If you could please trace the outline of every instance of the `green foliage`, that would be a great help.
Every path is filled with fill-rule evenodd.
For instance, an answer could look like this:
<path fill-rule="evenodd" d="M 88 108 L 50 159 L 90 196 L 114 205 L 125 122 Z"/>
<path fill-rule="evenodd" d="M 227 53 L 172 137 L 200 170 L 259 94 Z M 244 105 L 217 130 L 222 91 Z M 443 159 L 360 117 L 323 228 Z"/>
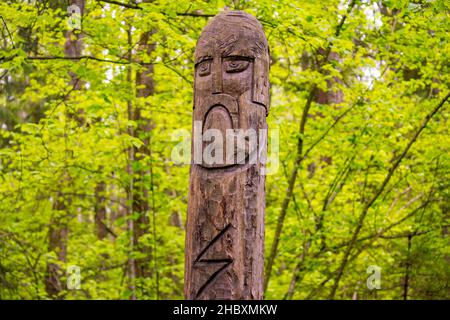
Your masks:
<path fill-rule="evenodd" d="M 81 267 L 81 290 L 67 290 L 65 273 L 61 273 L 63 299 L 179 299 L 183 297 L 184 245 L 189 166 L 174 163 L 170 153 L 177 142 L 169 139 L 176 129 L 191 130 L 194 54 L 196 40 L 209 17 L 227 8 L 247 11 L 260 19 L 269 41 L 271 58 L 271 109 L 268 119 L 269 129 L 280 129 L 280 170 L 266 178 L 266 257 L 276 235 L 280 240 L 265 297 L 271 299 L 327 299 L 338 281 L 335 297 L 341 299 L 419 299 L 448 299 L 449 274 L 448 259 L 449 166 L 448 101 L 438 110 L 402 158 L 402 153 L 430 113 L 449 92 L 450 75 L 449 4 L 444 1 L 355 1 L 354 8 L 344 1 L 170 1 L 164 0 L 139 3 L 136 8 L 100 1 L 87 0 L 82 20 L 82 55 L 68 60 L 65 51 L 67 24 L 66 8 L 54 1 L 12 1 L 1 2 L 0 89 L 0 299 L 53 299 L 44 285 L 49 263 L 55 263 L 63 271 L 72 264 Z M 139 191 L 132 196 L 145 196 L 149 209 L 144 213 L 149 222 L 138 246 L 131 246 L 130 221 L 140 225 L 141 212 L 135 212 L 129 197 L 133 182 L 149 192 Z M 304 144 L 296 180 L 280 235 L 275 232 L 291 174 L 295 169 L 298 140 Z M 155 92 L 147 97 L 139 96 L 135 76 L 150 64 L 154 65 Z M 64 262 L 49 245 L 51 229 L 68 226 L 67 255 Z M 366 285 L 368 266 L 381 266 L 381 290 L 369 290 Z M 129 279 L 128 261 L 141 259 L 150 270 L 148 276 Z M 100 206 L 105 208 L 108 233 L 103 239 L 98 238 L 95 220 Z M 402 160 L 361 221 L 360 217 L 400 156 Z M 130 116 L 130 106 L 151 122 L 151 130 L 142 130 L 141 122 Z M 148 42 L 156 45 L 150 54 L 138 46 L 143 33 L 152 32 Z M 361 225 L 351 246 L 341 279 L 336 277 L 357 226 Z M 298 130 L 310 95 L 312 99 L 303 132 Z M 73 74 L 80 80 L 80 89 L 71 80 Z M 105 185 L 99 196 L 98 185 Z"/>

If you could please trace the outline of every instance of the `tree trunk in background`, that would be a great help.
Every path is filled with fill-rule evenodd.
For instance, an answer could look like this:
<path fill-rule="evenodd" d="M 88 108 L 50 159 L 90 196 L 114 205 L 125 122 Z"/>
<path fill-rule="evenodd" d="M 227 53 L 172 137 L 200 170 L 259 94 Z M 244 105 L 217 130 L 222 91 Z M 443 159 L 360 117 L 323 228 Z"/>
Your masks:
<path fill-rule="evenodd" d="M 154 94 L 154 83 L 153 76 L 154 68 L 152 64 L 144 64 L 136 73 L 135 83 L 137 88 L 136 91 L 137 102 L 134 106 L 130 100 L 128 103 L 128 118 L 136 123 L 136 128 L 128 127 L 128 134 L 133 137 L 142 140 L 145 146 L 139 148 L 133 146 L 128 148 L 128 166 L 127 170 L 130 177 L 130 183 L 127 190 L 128 208 L 128 229 L 130 233 L 130 246 L 131 254 L 136 251 L 144 255 L 140 258 L 129 258 L 128 265 L 128 274 L 130 282 L 131 299 L 137 299 L 137 289 L 145 291 L 147 286 L 140 286 L 140 280 L 151 276 L 150 260 L 152 253 L 152 249 L 149 243 L 143 241 L 142 236 L 150 233 L 149 204 L 149 180 L 145 178 L 150 176 L 149 171 L 146 165 L 145 161 L 150 151 L 150 142 L 149 133 L 151 129 L 150 119 L 143 116 L 143 102 L 138 98 L 145 98 Z M 155 48 L 154 44 L 149 43 L 152 32 L 149 31 L 142 34 L 139 42 L 138 53 L 142 53 L 149 56 L 153 52 Z M 132 55 L 131 51 L 132 45 L 131 30 L 128 30 L 128 37 L 129 53 L 127 59 L 132 61 Z M 128 67 L 127 76 L 127 80 L 131 85 L 132 77 L 131 69 Z"/>
<path fill-rule="evenodd" d="M 408 296 L 409 284 L 411 268 L 412 263 L 411 262 L 411 246 L 412 242 L 413 234 L 409 234 L 407 238 L 407 254 L 405 264 L 405 273 L 403 281 L 403 300 L 408 300 Z"/>
<path fill-rule="evenodd" d="M 103 181 L 97 184 L 95 191 L 95 221 L 97 236 L 98 240 L 103 240 L 107 236 L 106 213 L 105 199 L 106 185 Z"/>
<path fill-rule="evenodd" d="M 105 193 L 106 191 L 106 185 L 104 181 L 98 183 L 95 189 L 95 196 L 96 202 L 94 207 L 95 213 L 94 218 L 98 239 L 102 240 L 107 236 Z M 64 47 L 64 52 L 66 57 L 78 57 L 82 55 L 83 43 L 83 33 L 79 30 L 73 29 L 75 30 L 67 30 L 65 34 L 66 41 Z M 70 84 L 73 86 L 74 90 L 81 90 L 83 86 L 83 82 L 74 72 L 69 72 L 71 79 Z M 75 115 L 71 115 L 78 123 L 81 127 L 85 121 L 83 115 L 85 110 L 79 108 Z M 85 6 L 85 0 L 72 0 L 70 4 L 77 6 L 80 10 L 81 17 L 83 15 Z"/>
<path fill-rule="evenodd" d="M 65 263 L 67 255 L 68 227 L 67 223 L 70 216 L 69 209 L 67 204 L 71 199 L 63 198 L 59 193 L 54 202 L 53 209 L 57 214 L 51 218 L 49 229 L 49 252 L 56 252 L 58 260 Z M 57 263 L 50 261 L 47 265 L 47 273 L 44 281 L 47 294 L 53 298 L 61 298 L 60 292 L 66 288 L 61 282 L 62 271 Z M 67 30 L 65 34 L 66 40 L 64 47 L 64 53 L 66 57 L 75 57 L 81 55 L 82 45 L 80 34 L 77 35 L 73 30 Z M 69 73 L 71 78 L 70 85 L 76 90 L 81 90 L 81 82 L 75 73 Z M 70 4 L 78 6 L 81 16 L 84 10 L 84 0 L 72 0 Z M 62 185 L 70 183 L 70 178 L 66 171 L 62 176 L 60 186 L 60 190 Z"/>
<path fill-rule="evenodd" d="M 13 131 L 17 130 L 16 125 L 24 122 L 38 123 L 45 115 L 45 111 L 44 106 L 47 99 L 43 99 L 35 102 L 31 98 L 24 101 L 18 101 L 18 104 L 13 104 L 15 97 L 23 97 L 25 90 L 30 85 L 30 77 L 28 73 L 20 74 L 14 74 L 14 76 L 10 73 L 5 71 L 0 74 L 0 130 Z M 37 52 L 39 43 L 37 34 L 33 34 L 33 28 L 30 26 L 23 26 L 17 29 L 17 34 L 24 40 L 18 43 L 13 43 L 10 39 L 8 33 L 12 30 L 7 31 L 3 24 L 3 20 L 0 20 L 0 31 L 2 35 L 8 34 L 2 37 L 3 42 L 0 47 L 0 51 L 9 48 L 21 48 L 27 55 L 31 55 Z M 9 139 L 4 137 L 0 137 L 0 147 L 7 144 Z M 35 70 L 33 66 L 27 66 L 31 69 L 29 73 Z M 38 82 L 43 79 L 37 79 Z"/>
<path fill-rule="evenodd" d="M 64 47 L 64 53 L 66 57 L 76 57 L 81 55 L 83 43 L 82 38 L 81 30 L 67 30 L 65 34 L 66 41 Z M 82 84 L 77 75 L 73 72 L 69 72 L 70 77 L 71 75 L 71 80 L 70 84 L 77 90 L 81 89 Z M 83 15 L 84 11 L 85 0 L 71 0 L 70 3 L 71 6 L 77 6 L 80 10 L 81 17 Z"/>
<path fill-rule="evenodd" d="M 75 30 L 67 30 L 65 34 L 66 41 L 64 47 L 64 53 L 66 57 L 76 57 L 81 56 L 82 52 L 83 44 L 83 35 L 80 30 L 73 29 Z M 81 90 L 83 85 L 83 81 L 73 72 L 69 70 L 69 74 L 71 78 L 70 85 L 72 85 L 74 90 Z M 85 0 L 71 0 L 70 5 L 73 6 L 77 6 L 80 10 L 80 19 L 84 12 Z M 83 125 L 84 121 L 83 115 L 84 111 L 82 109 L 78 109 L 77 114 L 71 115 L 80 125 Z"/>
<path fill-rule="evenodd" d="M 136 219 L 133 238 L 137 250 L 145 255 L 143 258 L 135 260 L 137 277 L 149 277 L 151 274 L 150 270 L 151 246 L 147 243 L 142 243 L 141 237 L 150 232 L 150 222 L 149 215 L 150 211 L 149 200 L 149 179 L 145 179 L 150 176 L 149 168 L 145 164 L 145 158 L 150 155 L 150 139 L 151 121 L 143 115 L 143 110 L 142 105 L 146 103 L 139 102 L 134 108 L 133 119 L 138 126 L 134 132 L 134 137 L 139 139 L 144 142 L 144 145 L 139 151 L 135 146 L 134 151 L 135 156 L 134 161 L 139 163 L 134 172 L 135 178 L 133 186 L 133 200 L 132 205 L 134 214 L 138 214 Z M 154 67 L 151 63 L 142 67 L 136 73 L 137 98 L 145 98 L 154 94 L 154 82 L 153 77 Z M 149 43 L 152 32 L 145 32 L 141 37 L 138 49 L 140 52 L 150 56 L 155 48 L 154 44 Z"/>
<path fill-rule="evenodd" d="M 59 193 L 53 203 L 53 216 L 50 221 L 49 230 L 49 243 L 48 252 L 55 252 L 58 260 L 64 263 L 66 262 L 68 233 L 67 214 L 67 205 L 64 198 L 63 199 Z M 47 268 L 46 275 L 44 280 L 45 284 L 45 289 L 49 297 L 57 299 L 61 299 L 60 293 L 66 286 L 61 282 L 61 278 L 63 271 L 58 264 L 50 260 L 47 264 Z"/>
<path fill-rule="evenodd" d="M 129 181 L 128 185 L 126 186 L 127 202 L 126 204 L 127 208 L 127 225 L 129 236 L 129 249 L 127 265 L 128 287 L 130 294 L 129 299 L 136 300 L 136 260 L 134 256 L 135 250 L 135 232 L 136 222 L 133 214 L 134 194 L 134 183 L 135 175 L 133 166 L 135 159 L 135 148 L 131 145 L 127 151 L 128 155 L 127 170 Z M 127 59 L 131 64 L 132 58 L 132 37 L 131 26 L 128 26 L 127 34 L 128 50 Z M 129 121 L 134 119 L 134 111 L 132 102 L 129 98 L 127 102 L 127 113 Z M 127 68 L 126 78 L 129 85 L 129 89 L 132 90 L 131 79 L 132 81 L 132 70 L 130 64 Z M 135 135 L 135 131 L 133 125 L 128 125 L 127 130 L 127 134 L 133 138 Z"/>

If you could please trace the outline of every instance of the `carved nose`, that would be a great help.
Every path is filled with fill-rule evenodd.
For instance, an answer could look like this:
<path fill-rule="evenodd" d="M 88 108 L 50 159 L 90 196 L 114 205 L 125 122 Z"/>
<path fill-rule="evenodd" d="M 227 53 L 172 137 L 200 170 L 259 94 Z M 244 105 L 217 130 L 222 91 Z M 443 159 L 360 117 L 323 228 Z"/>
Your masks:
<path fill-rule="evenodd" d="M 212 67 L 212 93 L 214 94 L 218 94 L 222 93 L 222 76 L 221 59 L 214 59 Z"/>

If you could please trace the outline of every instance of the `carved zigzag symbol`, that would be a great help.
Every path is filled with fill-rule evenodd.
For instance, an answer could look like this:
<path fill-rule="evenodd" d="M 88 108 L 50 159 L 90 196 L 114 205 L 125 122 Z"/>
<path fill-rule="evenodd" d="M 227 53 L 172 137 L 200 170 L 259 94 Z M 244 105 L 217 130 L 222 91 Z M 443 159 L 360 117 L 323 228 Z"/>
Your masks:
<path fill-rule="evenodd" d="M 232 226 L 229 223 L 225 228 L 220 231 L 211 241 L 200 253 L 194 262 L 194 267 L 198 267 L 204 265 L 211 265 L 216 264 L 220 266 L 218 270 L 211 274 L 211 275 L 199 289 L 196 295 L 195 294 L 195 299 L 198 299 L 204 291 L 218 276 L 220 274 L 234 261 L 230 258 L 218 259 L 204 259 L 203 257 L 207 252 L 228 230 Z"/>

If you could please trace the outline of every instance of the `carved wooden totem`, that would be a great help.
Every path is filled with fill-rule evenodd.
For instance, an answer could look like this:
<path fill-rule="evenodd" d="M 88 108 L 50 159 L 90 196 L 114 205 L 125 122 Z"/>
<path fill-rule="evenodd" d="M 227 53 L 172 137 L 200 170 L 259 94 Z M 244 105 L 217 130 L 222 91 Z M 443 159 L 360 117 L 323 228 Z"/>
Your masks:
<path fill-rule="evenodd" d="M 192 153 L 186 242 L 185 295 L 186 299 L 262 299 L 264 236 L 265 191 L 265 159 L 267 152 L 267 128 L 266 119 L 269 109 L 269 49 L 262 26 L 254 17 L 241 11 L 225 11 L 212 19 L 202 32 L 198 41 L 195 54 L 195 75 Z M 210 132 L 222 134 L 223 144 L 217 137 L 210 139 Z M 204 155 L 213 149 L 213 161 Z"/>

